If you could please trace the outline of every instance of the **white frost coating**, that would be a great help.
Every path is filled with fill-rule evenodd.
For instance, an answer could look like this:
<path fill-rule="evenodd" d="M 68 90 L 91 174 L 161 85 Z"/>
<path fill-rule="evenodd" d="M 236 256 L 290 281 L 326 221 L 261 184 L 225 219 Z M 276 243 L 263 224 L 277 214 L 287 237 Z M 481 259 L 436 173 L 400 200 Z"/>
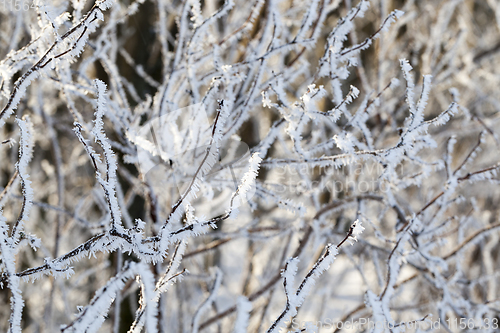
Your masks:
<path fill-rule="evenodd" d="M 186 240 L 181 240 L 176 250 L 174 256 L 171 260 L 171 264 L 168 266 L 167 271 L 160 279 L 156 285 L 156 293 L 155 300 L 158 301 L 160 295 L 168 290 L 169 284 L 174 276 L 177 272 L 181 263 L 181 260 L 187 246 Z"/>
<path fill-rule="evenodd" d="M 390 311 L 390 301 L 395 291 L 395 287 L 399 274 L 401 268 L 406 259 L 402 252 L 405 246 L 409 241 L 412 234 L 420 229 L 421 223 L 415 215 L 402 232 L 398 233 L 396 246 L 391 253 L 388 263 L 388 278 L 384 290 L 377 301 L 371 300 L 374 310 L 374 312 L 381 313 L 386 323 L 394 323 Z M 400 332 L 400 328 L 396 327 L 393 332 Z"/>
<path fill-rule="evenodd" d="M 255 186 L 255 180 L 258 175 L 258 172 L 262 158 L 260 157 L 258 151 L 250 156 L 249 163 L 249 169 L 243 177 L 239 188 L 239 192 L 242 197 L 245 197 L 248 192 L 252 186 Z"/>
<path fill-rule="evenodd" d="M 110 8 L 113 5 L 114 1 L 115 0 L 100 0 L 102 1 L 98 1 L 98 5 L 101 10 L 106 10 Z"/>
<path fill-rule="evenodd" d="M 20 234 L 23 230 L 23 226 L 28 220 L 32 205 L 34 194 L 31 184 L 30 176 L 27 171 L 28 165 L 32 157 L 33 148 L 32 125 L 27 119 L 15 119 L 21 131 L 21 135 L 19 147 L 19 160 L 16 164 L 16 168 L 19 174 L 21 181 L 24 199 L 21 214 L 17 222 L 14 227 L 12 239 L 14 243 L 12 246 L 17 247 L 17 243 L 19 242 Z"/>
<path fill-rule="evenodd" d="M 403 74 L 407 83 L 406 96 L 406 101 L 410 109 L 410 114 L 415 114 L 416 112 L 415 104 L 414 99 L 414 87 L 413 76 L 411 73 L 412 67 L 406 59 L 401 59 L 400 61 L 400 65 L 403 72 Z"/>
<path fill-rule="evenodd" d="M 153 288 L 155 284 L 155 278 L 148 265 L 139 262 L 137 269 L 139 275 L 137 280 L 140 284 L 141 296 L 139 302 L 140 306 L 137 310 L 136 314 L 136 318 L 131 328 L 130 332 L 140 332 L 145 325 L 146 329 L 146 332 L 157 332 L 158 303 L 155 296 L 155 292 Z"/>
<path fill-rule="evenodd" d="M 304 17 L 301 24 L 300 30 L 297 34 L 295 38 L 296 40 L 300 40 L 304 38 L 305 38 L 304 33 L 307 32 L 317 18 L 316 11 L 317 13 L 317 9 L 319 2 L 319 0 L 313 0 L 312 2 L 311 0 L 308 10 L 304 15 Z"/>
<path fill-rule="evenodd" d="M 305 111 L 307 112 L 316 111 L 316 105 L 317 101 L 320 101 L 327 93 L 323 86 L 321 84 L 317 89 L 315 85 L 316 84 L 310 84 L 307 91 L 303 96 L 301 96 L 302 103 L 303 101 Z"/>
<path fill-rule="evenodd" d="M 384 33 L 401 12 L 390 13 L 391 0 L 322 1 L 251 0 L 234 2 L 152 0 L 158 16 L 139 23 L 158 31 L 148 47 L 157 47 L 147 63 L 122 49 L 128 35 L 136 41 L 140 34 L 127 32 L 135 13 L 141 13 L 143 0 L 117 4 L 110 15 L 102 13 L 112 2 L 77 0 L 69 7 L 42 6 L 36 1 L 39 20 L 36 28 L 21 14 L 6 16 L 0 44 L 15 46 L 0 64 L 0 100 L 19 116 L 33 112 L 37 144 L 36 159 L 20 173 L 5 165 L 3 190 L 0 199 L 13 234 L 5 228 L 0 256 L 0 282 L 13 297 L 2 312 L 11 314 L 13 328 L 43 321 L 44 313 L 23 307 L 17 276 L 27 281 L 43 278 L 39 283 L 19 286 L 26 303 L 66 302 L 57 291 L 50 297 L 37 287 L 54 277 L 72 274 L 71 264 L 77 260 L 78 281 L 65 282 L 68 301 L 82 296 L 79 290 L 93 293 L 107 282 L 90 276 L 121 276 L 123 253 L 144 265 L 138 274 L 142 296 L 135 326 L 129 331 L 154 331 L 158 327 L 190 332 L 192 315 L 209 293 L 199 286 L 210 280 L 205 269 L 214 263 L 229 273 L 216 310 L 203 305 L 197 330 L 246 331 L 251 305 L 242 297 L 235 271 L 251 262 L 247 279 L 256 285 L 243 293 L 252 299 L 283 283 L 288 302 L 281 318 L 256 315 L 250 328 L 276 320 L 271 331 L 282 330 L 309 290 L 313 304 L 296 319 L 322 314 L 318 299 L 345 287 L 323 276 L 317 279 L 318 288 L 310 289 L 325 257 L 310 271 L 308 264 L 320 243 L 332 238 L 376 245 L 379 250 L 347 251 L 357 270 L 342 265 L 335 268 L 334 276 L 361 277 L 357 300 L 367 287 L 375 321 L 422 318 L 421 309 L 401 307 L 415 284 L 432 287 L 419 290 L 433 308 L 440 307 L 440 319 L 452 312 L 480 320 L 494 315 L 497 269 L 493 263 L 495 239 L 499 226 L 491 220 L 497 215 L 486 197 L 492 192 L 473 183 L 480 180 L 495 183 L 498 159 L 488 151 L 494 146 L 496 118 L 487 110 L 464 117 L 462 127 L 454 123 L 438 130 L 460 106 L 458 91 L 446 92 L 454 84 L 461 90 L 464 105 L 499 107 L 500 103 L 489 95 L 493 87 L 473 80 L 475 75 L 493 83 L 496 73 L 487 53 L 467 54 L 471 39 L 462 19 L 447 5 L 461 0 L 445 0 L 442 7 L 429 4 L 427 10 L 443 8 L 437 15 L 418 16 L 421 5 L 405 4 L 410 14 Z M 207 109 L 206 127 L 189 116 L 177 118 L 165 128 L 190 127 L 189 135 L 179 130 L 153 141 L 132 131 L 186 106 L 203 105 Z M 422 55 L 417 72 L 432 70 L 436 87 L 430 87 L 430 76 L 413 80 L 410 64 L 401 64 L 414 96 L 407 97 L 393 76 L 399 65 L 390 59 L 401 53 Z M 103 315 L 115 332 L 126 329 L 128 306 L 118 307 L 110 314 L 104 301 L 89 304 L 90 315 Z M 5 161 L 18 159 L 9 144 L 20 131 L 4 111 L 0 121 L 8 121 L 0 151 Z M 264 261 L 279 252 L 296 254 L 303 266 L 291 259 L 281 279 L 277 265 L 267 269 Z M 347 239 L 340 236 L 342 216 L 360 216 Z M 151 155 L 158 174 L 143 172 L 140 148 Z M 231 140 L 250 140 L 251 154 L 237 160 L 241 146 L 227 144 Z M 54 313 L 44 316 L 55 325 L 77 323 L 81 312 L 66 320 Z M 445 106 L 451 100 L 449 108 L 433 119 L 424 119 L 429 104 Z M 101 81 L 93 85 L 94 63 L 106 70 L 109 90 Z M 475 305 L 465 298 L 473 288 L 484 290 L 484 300 Z M 412 235 L 406 228 L 414 211 L 423 224 Z M 435 37 L 405 41 L 406 35 L 430 29 Z M 173 287 L 187 272 L 183 264 L 198 266 L 183 286 Z M 375 58 L 362 54 L 380 36 Z M 63 129 L 70 118 L 75 118 L 76 138 Z M 334 29 L 331 13 L 347 13 Z M 217 98 L 222 98 L 229 114 L 223 123 L 225 110 L 218 111 Z M 87 35 L 94 25 L 105 18 L 103 30 Z M 29 186 L 37 196 L 29 216 Z M 246 199 L 248 204 L 237 219 L 229 220 Z M 43 235 L 43 243 L 29 234 L 32 226 Z M 82 331 L 96 330 L 103 318 L 98 318 Z M 481 255 L 479 274 L 471 250 Z M 252 154 L 262 160 L 249 167 L 246 163 Z M 157 264 L 153 279 L 145 263 Z M 378 8 L 361 20 L 370 3 Z M 484 129 L 477 141 L 463 140 Z M 116 293 L 116 305 L 130 298 Z M 446 139 L 455 133 L 443 158 Z M 186 186 L 193 180 L 192 187 L 180 201 Z M 261 166 L 271 169 L 256 177 Z M 249 240 L 250 249 L 237 246 Z M 416 277 L 402 284 L 408 273 Z M 404 98 L 414 105 L 410 112 Z M 224 302 L 238 299 L 233 307 Z M 362 229 L 369 223 L 371 235 Z M 82 156 L 83 147 L 91 156 Z M 125 58 L 127 68 L 119 67 Z M 301 215 L 281 211 L 280 207 Z M 221 230 L 206 232 L 221 225 Z"/>
<path fill-rule="evenodd" d="M 432 76 L 430 75 L 424 75 L 423 86 L 421 96 L 417 104 L 416 110 L 417 116 L 420 118 L 415 122 L 420 123 L 422 122 L 424 117 L 423 115 L 425 107 L 426 107 L 431 87 L 431 82 Z"/>
<path fill-rule="evenodd" d="M 336 245 L 328 244 L 325 249 L 324 255 L 318 260 L 305 277 L 295 293 L 290 289 L 288 287 L 288 279 L 293 279 L 294 275 L 293 270 L 296 270 L 298 259 L 294 258 L 287 262 L 292 265 L 288 271 L 284 272 L 284 276 L 286 279 L 287 286 L 285 291 L 287 295 L 287 303 L 285 308 L 278 318 L 270 327 L 267 331 L 267 333 L 275 332 L 279 332 L 281 328 L 285 327 L 287 321 L 292 318 L 297 314 L 297 309 L 301 307 L 306 297 L 318 278 L 322 274 L 328 269 L 335 259 L 338 252 Z"/>
<path fill-rule="evenodd" d="M 353 21 L 355 17 L 362 17 L 370 4 L 367 0 L 362 0 L 356 8 L 352 8 L 346 16 L 340 20 L 340 21 L 330 34 L 328 38 L 328 45 L 329 43 L 328 51 L 321 60 L 320 71 L 320 76 L 325 76 L 335 74 L 344 79 L 347 75 L 345 67 L 339 64 L 339 55 L 343 47 L 343 43 L 347 40 L 347 36 L 354 27 Z M 336 95 L 336 102 L 340 104 L 340 98 Z"/>
<path fill-rule="evenodd" d="M 10 290 L 12 295 L 10 299 L 11 304 L 10 327 L 9 333 L 21 333 L 21 327 L 22 311 L 24 306 L 24 302 L 22 298 L 22 294 L 19 288 L 19 283 L 20 279 L 15 275 L 16 271 L 15 254 L 11 244 L 11 240 L 8 236 L 8 232 L 9 228 L 3 215 L 3 211 L 0 211 L 0 258 L 2 259 L 2 263 L 4 267 L 4 271 L 7 275 L 8 279 L 8 287 Z M 0 289 L 6 287 L 0 283 Z"/>
<path fill-rule="evenodd" d="M 204 176 L 208 174 L 217 161 L 218 156 L 223 134 L 223 129 L 229 114 L 229 107 L 228 102 L 220 101 L 218 114 L 214 122 L 212 132 L 213 134 L 203 160 L 190 184 L 181 197 L 176 205 L 179 205 L 173 214 L 170 215 L 167 221 L 167 224 L 173 221 L 177 221 L 181 218 L 183 205 L 196 198 L 196 194 L 200 189 L 200 184 Z M 161 249 L 166 249 L 166 243 L 162 243 Z"/>
<path fill-rule="evenodd" d="M 394 21 L 402 16 L 403 12 L 396 10 L 389 14 L 375 34 L 374 34 L 360 43 L 344 49 L 344 43 L 347 38 L 347 36 L 354 27 L 353 20 L 357 17 L 363 17 L 364 13 L 369 7 L 369 1 L 361 1 L 356 8 L 352 8 L 350 12 L 343 18 L 340 21 L 329 36 L 328 41 L 328 50 L 322 58 L 320 62 L 319 76 L 330 76 L 332 79 L 334 75 L 340 79 L 346 79 L 349 74 L 348 67 L 353 66 L 357 66 L 357 55 L 362 51 L 370 47 L 374 40 L 380 37 L 389 27 Z M 336 103 L 340 102 L 339 94 L 337 92 L 334 99 Z"/>
<path fill-rule="evenodd" d="M 287 297 L 287 301 L 291 304 L 296 304 L 295 297 L 296 297 L 294 289 L 295 277 L 297 273 L 298 266 L 299 260 L 298 258 L 290 258 L 287 262 L 284 270 L 282 271 L 281 276 L 283 277 L 285 286 L 285 294 Z"/>
<path fill-rule="evenodd" d="M 101 10 L 105 10 L 111 7 L 114 1 L 112 0 L 104 0 L 99 3 L 97 7 L 93 8 L 79 23 L 69 30 L 64 39 L 56 38 L 56 40 L 48 50 L 50 50 L 20 78 L 16 82 L 15 86 L 11 93 L 8 101 L 0 113 L 0 128 L 4 125 L 6 120 L 13 112 L 17 107 L 21 99 L 25 96 L 27 88 L 34 80 L 40 76 L 41 72 L 46 70 L 44 67 L 57 57 L 59 61 L 66 59 L 71 62 L 82 53 L 91 33 L 94 33 L 99 24 L 99 20 L 103 20 L 103 15 Z"/>
<path fill-rule="evenodd" d="M 345 100 L 346 103 L 348 104 L 352 103 L 353 100 L 357 98 L 358 98 L 360 91 L 355 86 L 351 85 L 350 88 L 350 90 Z"/>
<path fill-rule="evenodd" d="M 13 113 L 22 98 L 25 96 L 27 88 L 31 83 L 33 81 L 41 74 L 35 71 L 30 70 L 21 77 L 17 82 L 19 82 L 18 88 L 14 90 L 11 96 L 11 99 L 3 110 L 0 114 L 0 128 L 5 124 L 5 120 Z"/>
<path fill-rule="evenodd" d="M 377 296 L 370 290 L 368 290 L 365 296 L 365 304 L 372 309 L 372 318 L 373 322 L 378 323 L 386 323 L 386 319 L 383 312 L 381 303 Z M 372 333 L 379 333 L 384 332 L 384 326 L 379 324 L 380 325 L 376 325 L 372 331 Z"/>
<path fill-rule="evenodd" d="M 392 23 L 393 23 L 404 15 L 404 12 L 400 10 L 394 10 L 388 17 L 385 23 L 382 27 L 380 31 L 382 33 L 387 31 Z"/>
<path fill-rule="evenodd" d="M 272 102 L 269 97 L 267 91 L 262 91 L 261 93 L 262 97 L 262 101 L 263 107 L 267 108 L 271 108 L 272 106 Z"/>
<path fill-rule="evenodd" d="M 457 104 L 453 102 L 449 107 L 448 109 L 444 111 L 438 116 L 431 121 L 432 125 L 437 126 L 441 126 L 445 124 L 450 120 L 452 115 L 456 114 L 458 110 L 458 106 Z"/>
<path fill-rule="evenodd" d="M 362 42 L 358 44 L 341 51 L 339 59 L 341 62 L 345 62 L 349 65 L 356 66 L 356 60 L 357 60 L 354 56 L 358 54 L 362 51 L 368 49 L 374 41 L 380 37 L 382 33 L 386 32 L 389 28 L 391 24 L 395 22 L 398 18 L 402 16 L 403 12 L 398 10 L 395 10 L 389 14 L 383 22 L 378 31 L 373 35 L 366 39 Z"/>
<path fill-rule="evenodd" d="M 117 164 L 116 157 L 108 140 L 104 132 L 103 125 L 103 117 L 107 110 L 106 101 L 106 85 L 100 80 L 96 79 L 95 82 L 97 90 L 97 108 L 95 114 L 96 118 L 94 122 L 94 126 L 92 133 L 104 152 L 104 161 L 106 165 L 106 179 L 103 178 L 99 170 L 96 170 L 96 177 L 103 188 L 110 207 L 113 228 L 121 226 L 121 214 L 116 195 L 116 176 Z"/>
<path fill-rule="evenodd" d="M 235 218 L 238 212 L 238 208 L 243 204 L 243 202 L 249 199 L 247 195 L 252 188 L 255 188 L 255 181 L 258 175 L 258 171 L 262 160 L 260 156 L 258 151 L 252 154 L 249 160 L 249 167 L 248 171 L 244 174 L 238 187 L 236 191 L 233 195 L 231 202 L 231 207 L 229 208 L 230 216 L 233 218 Z"/>
<path fill-rule="evenodd" d="M 414 96 L 414 90 L 415 86 L 411 72 L 412 68 L 406 59 L 400 59 L 400 65 L 407 83 L 406 94 L 406 101 L 409 107 L 409 115 L 405 120 L 405 127 L 398 144 L 393 147 L 388 149 L 385 153 L 385 162 L 389 165 L 383 177 L 388 177 L 404 159 L 408 158 L 421 160 L 416 155 L 424 148 L 434 148 L 438 145 L 428 133 L 427 134 L 430 125 L 438 126 L 447 122 L 452 114 L 456 112 L 457 108 L 455 101 L 449 107 L 449 108 L 433 119 L 424 122 L 424 111 L 427 103 L 431 85 L 431 76 L 428 75 L 424 76 L 424 82 L 421 95 L 417 105 L 415 105 Z M 436 162 L 437 167 L 440 162 Z"/>
<path fill-rule="evenodd" d="M 344 132 L 340 134 L 336 134 L 333 138 L 333 140 L 339 149 L 347 153 L 354 153 L 355 151 L 354 147 L 355 145 L 353 141 L 354 137 L 353 133 L 348 132 Z"/>
<path fill-rule="evenodd" d="M 247 298 L 243 296 L 239 296 L 237 300 L 237 316 L 234 328 L 234 333 L 246 333 L 248 328 L 248 324 L 250 316 L 250 313 L 252 309 L 252 304 Z"/>
<path fill-rule="evenodd" d="M 454 149 L 454 147 L 457 141 L 457 139 L 455 135 L 452 135 L 448 141 L 447 150 L 446 163 L 447 173 L 450 175 L 452 175 L 452 156 Z"/>
<path fill-rule="evenodd" d="M 338 250 L 336 246 L 332 244 L 328 244 L 326 247 L 326 251 L 324 256 L 313 266 L 309 273 L 313 272 L 310 279 L 304 279 L 301 285 L 298 289 L 296 294 L 297 298 L 297 306 L 301 306 L 306 297 L 309 293 L 311 289 L 314 285 L 317 279 L 322 274 L 329 269 L 330 265 L 335 261 Z"/>
<path fill-rule="evenodd" d="M 395 88 L 399 86 L 400 84 L 400 80 L 396 78 L 392 78 L 391 81 L 391 88 Z"/>
<path fill-rule="evenodd" d="M 352 234 L 348 239 L 348 240 L 352 246 L 355 243 L 353 242 L 357 242 L 357 236 L 361 235 L 361 233 L 366 229 L 362 226 L 362 222 L 358 219 L 351 225 L 352 229 L 353 227 Z"/>
<path fill-rule="evenodd" d="M 207 299 L 200 306 L 195 313 L 193 317 L 191 327 L 192 325 L 192 333 L 198 333 L 200 321 L 201 317 L 206 310 L 211 306 L 213 301 L 214 301 L 221 284 L 222 278 L 222 271 L 218 268 L 216 268 L 216 273 L 214 284 Z"/>
<path fill-rule="evenodd" d="M 85 307 L 75 321 L 71 324 L 62 328 L 61 332 L 97 332 L 104 321 L 106 316 L 113 301 L 116 297 L 116 294 L 122 290 L 126 281 L 132 278 L 137 274 L 141 273 L 141 269 L 144 269 L 143 265 L 132 262 L 128 262 L 122 270 L 122 271 L 108 281 L 105 286 L 98 290 L 88 306 Z"/>

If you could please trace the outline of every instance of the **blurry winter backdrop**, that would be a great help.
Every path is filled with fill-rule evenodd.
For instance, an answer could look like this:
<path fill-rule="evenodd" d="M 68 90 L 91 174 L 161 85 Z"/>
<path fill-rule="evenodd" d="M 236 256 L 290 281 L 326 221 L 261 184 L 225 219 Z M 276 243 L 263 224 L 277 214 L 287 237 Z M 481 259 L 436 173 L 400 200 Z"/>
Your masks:
<path fill-rule="evenodd" d="M 500 192 L 498 172 L 500 157 L 500 2 L 493 0 L 137 0 L 0 0 L 0 330 L 11 332 L 334 332 L 497 331 L 500 312 Z"/>

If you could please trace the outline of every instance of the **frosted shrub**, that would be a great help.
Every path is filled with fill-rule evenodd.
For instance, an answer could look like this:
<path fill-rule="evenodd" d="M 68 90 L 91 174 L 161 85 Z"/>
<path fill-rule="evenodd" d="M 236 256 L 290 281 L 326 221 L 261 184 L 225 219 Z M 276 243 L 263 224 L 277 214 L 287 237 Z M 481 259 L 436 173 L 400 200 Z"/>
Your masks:
<path fill-rule="evenodd" d="M 1 134 L 0 253 L 0 330 L 11 332 L 296 332 L 367 331 L 372 332 L 497 330 L 500 313 L 499 199 L 498 112 L 500 7 L 496 1 L 278 0 L 217 0 L 59 1 L 0 1 L 0 130 Z"/>

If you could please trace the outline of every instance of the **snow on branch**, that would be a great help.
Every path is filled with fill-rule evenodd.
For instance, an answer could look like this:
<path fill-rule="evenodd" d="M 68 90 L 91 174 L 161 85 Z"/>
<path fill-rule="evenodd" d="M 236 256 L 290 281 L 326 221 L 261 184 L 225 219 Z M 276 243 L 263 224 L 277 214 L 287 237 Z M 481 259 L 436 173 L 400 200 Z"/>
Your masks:
<path fill-rule="evenodd" d="M 6 275 L 5 277 L 8 283 L 8 288 L 10 289 L 12 296 L 10 300 L 11 306 L 11 312 L 9 322 L 9 332 L 16 333 L 21 332 L 21 325 L 22 313 L 24 305 L 24 301 L 22 297 L 22 293 L 19 287 L 20 280 L 18 276 L 16 276 L 15 252 L 12 246 L 12 240 L 8 235 L 8 226 L 4 217 L 0 215 L 0 245 L 2 265 L 4 271 L 2 275 Z M 4 278 L 0 283 L 0 288 L 4 289 Z"/>
<path fill-rule="evenodd" d="M 46 69 L 47 65 L 52 65 L 56 62 L 63 60 L 71 61 L 82 53 L 85 45 L 91 33 L 95 31 L 98 25 L 98 21 L 104 19 L 103 12 L 112 6 L 113 0 L 102 0 L 96 2 L 79 24 L 75 25 L 53 43 L 35 64 L 17 80 L 6 104 L 0 112 L 0 128 L 4 125 L 6 120 L 14 111 L 23 97 L 25 96 L 28 86 L 41 75 L 41 71 Z"/>
<path fill-rule="evenodd" d="M 97 179 L 103 188 L 110 208 L 111 216 L 112 228 L 119 228 L 121 225 L 121 215 L 120 210 L 116 196 L 116 177 L 117 163 L 115 155 L 108 140 L 104 134 L 103 125 L 103 116 L 107 110 L 106 103 L 106 93 L 105 95 L 106 85 L 101 81 L 96 79 L 96 85 L 98 97 L 97 100 L 97 109 L 95 113 L 96 117 L 95 124 L 92 133 L 94 135 L 95 139 L 103 149 L 104 161 L 106 165 L 106 177 L 104 180 L 99 170 L 96 170 L 96 175 Z"/>
<path fill-rule="evenodd" d="M 12 230 L 12 246 L 16 248 L 20 239 L 24 225 L 28 220 L 32 205 L 34 192 L 31 186 L 32 181 L 29 179 L 30 177 L 27 170 L 28 164 L 32 158 L 33 148 L 34 143 L 33 136 L 33 128 L 28 118 L 22 120 L 16 119 L 21 131 L 21 138 L 19 144 L 19 160 L 16 164 L 16 170 L 20 177 L 23 194 L 23 202 L 20 214 Z"/>
<path fill-rule="evenodd" d="M 351 227 L 349 231 L 342 241 L 336 245 L 328 244 L 325 248 L 323 255 L 317 261 L 304 278 L 299 286 L 295 291 L 292 287 L 295 280 L 295 276 L 297 271 L 298 258 L 291 258 L 286 264 L 282 274 L 285 293 L 287 298 L 287 302 L 284 310 L 272 324 L 267 331 L 268 333 L 273 332 L 278 332 L 285 324 L 289 317 L 294 317 L 317 280 L 332 264 L 338 254 L 338 250 L 350 237 L 354 237 L 358 235 L 363 231 L 361 225 L 358 220 Z"/>
<path fill-rule="evenodd" d="M 121 272 L 108 281 L 105 286 L 104 286 L 98 290 L 90 302 L 89 305 L 82 309 L 77 318 L 71 323 L 61 328 L 61 332 L 95 332 L 99 329 L 103 322 L 111 304 L 119 291 L 123 289 L 127 280 L 131 279 L 145 269 L 143 265 L 131 262 L 127 262 L 124 266 Z"/>

